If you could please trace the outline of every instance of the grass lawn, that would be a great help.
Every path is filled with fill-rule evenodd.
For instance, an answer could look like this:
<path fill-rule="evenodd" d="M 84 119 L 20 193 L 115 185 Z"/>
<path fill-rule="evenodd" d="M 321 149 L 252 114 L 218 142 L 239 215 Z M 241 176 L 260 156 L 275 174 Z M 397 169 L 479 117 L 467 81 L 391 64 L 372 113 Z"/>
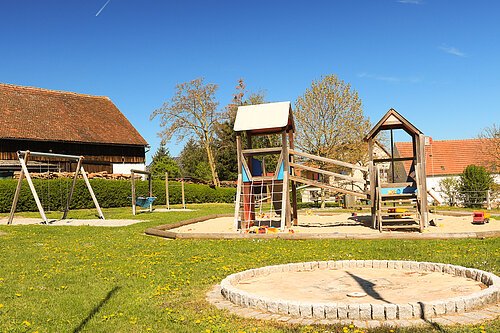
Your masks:
<path fill-rule="evenodd" d="M 243 270 L 272 264 L 316 260 L 369 259 L 393 259 L 442 262 L 472 267 L 500 274 L 500 239 L 443 240 L 319 240 L 297 241 L 273 240 L 170 240 L 144 235 L 145 228 L 209 214 L 232 212 L 232 206 L 223 204 L 189 205 L 197 211 L 187 212 L 141 214 L 135 217 L 149 221 L 125 227 L 51 226 L 38 225 L 26 226 L 0 226 L 0 332 L 249 332 L 355 332 L 353 328 L 339 326 L 323 327 L 303 327 L 263 321 L 242 319 L 210 306 L 205 299 L 206 292 L 228 275 Z M 440 327 L 420 329 L 395 329 L 399 332 L 500 332 L 500 320 L 474 326 Z M 104 209 L 106 218 L 133 218 L 130 208 Z M 70 211 L 69 218 L 93 218 L 94 210 Z M 365 330 L 365 332 L 389 332 L 390 328 Z M 54 219 L 62 214 L 48 215 Z M 22 214 L 34 217 L 37 213 Z"/>

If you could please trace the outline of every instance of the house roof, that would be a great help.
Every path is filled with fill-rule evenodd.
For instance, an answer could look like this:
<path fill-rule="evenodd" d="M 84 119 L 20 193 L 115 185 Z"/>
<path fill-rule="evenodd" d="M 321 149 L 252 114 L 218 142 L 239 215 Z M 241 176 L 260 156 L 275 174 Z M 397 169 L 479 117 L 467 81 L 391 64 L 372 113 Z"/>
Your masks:
<path fill-rule="evenodd" d="M 28 87 L 0 83 L 0 139 L 21 139 L 41 141 L 55 141 L 87 143 L 131 145 L 147 145 L 146 141 L 118 109 L 108 97 L 87 95 L 69 92 L 49 90 L 40 88 Z"/>
<path fill-rule="evenodd" d="M 487 157 L 481 154 L 483 142 L 479 139 L 467 139 L 463 140 L 429 140 L 429 144 L 425 145 L 426 163 L 426 172 L 427 176 L 433 176 L 456 175 L 461 174 L 467 166 L 472 164 L 486 166 L 488 161 Z M 396 142 L 395 145 L 400 157 L 412 157 L 412 142 Z M 406 169 L 409 166 L 405 165 Z"/>
<path fill-rule="evenodd" d="M 409 135 L 418 134 L 422 134 L 422 132 L 418 129 L 405 118 L 395 110 L 391 108 L 381 119 L 370 131 L 365 138 L 366 142 L 372 138 L 375 138 L 378 133 L 382 130 L 395 129 L 402 129 L 406 131 Z"/>
<path fill-rule="evenodd" d="M 260 130 L 267 132 L 278 132 L 287 127 L 294 129 L 294 125 L 291 106 L 291 102 L 278 102 L 276 103 L 269 103 L 254 105 L 242 106 L 238 107 L 234 127 L 234 131 L 254 131 L 256 132 Z"/>

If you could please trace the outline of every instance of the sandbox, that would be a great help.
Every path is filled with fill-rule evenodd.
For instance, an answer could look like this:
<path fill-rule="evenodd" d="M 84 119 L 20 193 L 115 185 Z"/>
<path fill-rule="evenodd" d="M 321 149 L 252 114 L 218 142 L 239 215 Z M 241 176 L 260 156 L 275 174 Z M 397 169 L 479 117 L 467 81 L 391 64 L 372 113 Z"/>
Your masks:
<path fill-rule="evenodd" d="M 357 320 L 396 320 L 425 319 L 472 311 L 498 302 L 500 298 L 500 278 L 493 274 L 480 270 L 447 264 L 409 261 L 375 260 L 345 260 L 296 263 L 253 269 L 230 275 L 220 283 L 222 295 L 236 306 L 295 317 L 340 320 L 344 319 Z"/>
<path fill-rule="evenodd" d="M 472 214 L 468 216 L 451 216 L 436 214 L 429 214 L 433 224 L 425 229 L 423 233 L 415 231 L 385 231 L 381 233 L 375 229 L 371 228 L 371 216 L 367 215 L 352 216 L 352 213 L 342 213 L 299 214 L 299 225 L 275 234 L 255 234 L 234 230 L 234 218 L 233 214 L 207 216 L 180 222 L 179 223 L 160 226 L 146 230 L 147 234 L 170 238 L 211 238 L 215 239 L 260 238 L 307 239 L 330 238 L 334 239 L 345 238 L 366 238 L 370 239 L 383 238 L 395 238 L 424 239 L 435 238 L 439 239 L 450 238 L 469 238 L 496 237 L 500 236 L 500 221 L 491 219 L 489 223 L 480 225 L 472 224 Z"/>

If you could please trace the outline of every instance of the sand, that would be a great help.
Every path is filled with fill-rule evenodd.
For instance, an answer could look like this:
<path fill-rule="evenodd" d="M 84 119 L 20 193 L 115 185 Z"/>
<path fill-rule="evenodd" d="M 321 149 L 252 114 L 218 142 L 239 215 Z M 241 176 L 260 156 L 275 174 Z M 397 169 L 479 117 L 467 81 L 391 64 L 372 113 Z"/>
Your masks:
<path fill-rule="evenodd" d="M 469 278 L 453 276 L 445 273 L 404 270 L 364 268 L 350 268 L 348 269 L 318 269 L 309 271 L 291 272 L 278 272 L 246 279 L 235 284 L 235 288 L 260 296 L 291 301 L 315 302 L 368 303 L 378 304 L 389 303 L 405 303 L 419 301 L 431 301 L 450 298 L 475 293 L 487 287 L 481 283 Z M 351 297 L 347 295 L 356 292 L 366 295 L 361 297 Z"/>
<path fill-rule="evenodd" d="M 324 215 L 301 215 L 299 212 L 299 226 L 291 227 L 295 233 L 348 233 L 377 234 L 380 232 L 369 227 L 370 223 L 370 216 L 363 215 L 357 217 L 357 221 L 353 219 L 350 213 L 338 213 L 326 216 Z M 426 233 L 457 233 L 487 231 L 500 231 L 500 221 L 496 220 L 490 219 L 490 223 L 480 225 L 472 224 L 472 216 L 447 216 L 434 214 L 430 214 L 430 218 L 437 226 L 430 226 L 423 231 Z M 180 227 L 175 229 L 170 230 L 174 232 L 189 233 L 234 233 L 234 217 L 221 217 Z"/>

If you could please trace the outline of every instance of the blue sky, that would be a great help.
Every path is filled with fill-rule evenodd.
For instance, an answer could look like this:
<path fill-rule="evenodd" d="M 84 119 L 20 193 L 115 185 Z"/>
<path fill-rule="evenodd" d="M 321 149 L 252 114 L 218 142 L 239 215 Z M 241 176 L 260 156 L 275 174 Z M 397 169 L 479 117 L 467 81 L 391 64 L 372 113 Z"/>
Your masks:
<path fill-rule="evenodd" d="M 109 96 L 151 145 L 153 153 L 158 147 L 159 120 L 149 121 L 150 113 L 172 97 L 176 84 L 202 76 L 209 82 L 219 84 L 218 97 L 221 109 L 230 101 L 239 77 L 244 78 L 249 91 L 265 91 L 268 101 L 295 101 L 313 81 L 333 72 L 358 91 L 363 103 L 365 113 L 374 124 L 392 106 L 422 131 L 435 139 L 458 139 L 475 137 L 485 127 L 500 121 L 500 1 L 435 0 L 211 1 L 110 0 L 106 7 L 96 16 L 107 0 L 0 0 L 0 82 Z M 176 156 L 183 146 L 174 142 L 169 143 L 170 152 Z"/>

